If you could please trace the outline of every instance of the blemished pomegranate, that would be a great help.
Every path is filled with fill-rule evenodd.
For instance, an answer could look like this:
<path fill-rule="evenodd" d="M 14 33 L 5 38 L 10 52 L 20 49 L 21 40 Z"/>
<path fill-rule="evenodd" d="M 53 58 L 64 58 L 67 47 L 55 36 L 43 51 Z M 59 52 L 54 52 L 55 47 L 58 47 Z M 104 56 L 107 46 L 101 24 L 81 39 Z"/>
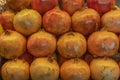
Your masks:
<path fill-rule="evenodd" d="M 111 31 L 112 32 L 116 33 L 120 33 L 120 27 L 119 29 L 120 23 L 120 16 L 119 12 L 120 14 L 120 9 L 114 9 L 116 10 L 112 10 L 104 14 L 101 18 L 101 25 L 103 30 Z"/>
<path fill-rule="evenodd" d="M 45 13 L 45 15 L 43 17 L 43 26 L 46 31 L 56 35 L 60 35 L 65 33 L 69 31 L 71 26 L 71 19 L 70 15 L 66 12 L 56 8 L 54 9 L 53 9 Z"/>
<path fill-rule="evenodd" d="M 75 59 L 77 60 L 73 59 L 71 59 L 67 61 L 62 64 L 60 71 L 60 75 L 62 80 L 88 80 L 90 76 L 90 71 L 89 66 L 84 60 L 80 59 Z"/>
<path fill-rule="evenodd" d="M 28 8 L 30 6 L 31 0 L 6 0 L 7 5 L 12 9 L 15 10 L 19 11 L 17 10 L 23 10 L 21 9 Z"/>
<path fill-rule="evenodd" d="M 76 11 L 83 7 L 84 1 L 85 0 L 62 0 L 61 3 L 62 1 L 61 6 L 63 11 L 64 10 L 70 14 L 71 15 Z"/>
<path fill-rule="evenodd" d="M 87 4 L 89 8 L 93 8 L 94 9 L 100 13 L 105 13 L 111 10 L 114 5 L 116 5 L 116 0 L 87 0 Z"/>
<path fill-rule="evenodd" d="M 26 36 L 28 36 L 36 32 L 41 28 L 42 20 L 41 16 L 37 11 L 30 9 L 24 9 L 22 10 L 15 15 L 13 23 L 14 25 L 14 27 L 16 31 L 21 33 Z"/>
<path fill-rule="evenodd" d="M 58 0 L 31 0 L 31 3 L 32 9 L 37 10 L 40 14 L 45 15 L 43 14 L 50 10 L 54 8 L 58 5 Z"/>
<path fill-rule="evenodd" d="M 106 58 L 99 58 L 97 59 L 93 59 L 93 60 L 90 65 L 91 75 L 92 79 L 95 80 L 119 80 L 118 77 L 119 79 L 120 72 L 119 65 L 117 64 L 118 63 L 113 60 L 114 59 Z"/>
<path fill-rule="evenodd" d="M 0 55 L 5 58 L 7 59 L 11 59 L 17 57 L 18 57 L 23 54 L 26 49 L 26 38 L 22 35 L 19 33 L 15 31 L 8 30 L 6 31 L 5 32 L 1 34 L 0 39 Z"/>
<path fill-rule="evenodd" d="M 115 55 L 118 51 L 119 45 L 119 40 L 116 34 L 111 32 L 105 31 L 97 31 L 99 32 L 95 32 L 90 35 L 88 39 L 88 50 L 91 54 L 99 56 L 111 56 Z"/>
<path fill-rule="evenodd" d="M 56 49 L 56 41 L 57 43 L 55 36 L 47 32 L 43 31 L 39 31 L 39 32 L 32 34 L 28 39 L 27 46 L 28 52 L 32 54 L 33 56 L 38 57 L 45 57 L 54 53 Z"/>
<path fill-rule="evenodd" d="M 99 30 L 100 26 L 100 16 L 98 12 L 93 9 L 89 8 L 85 8 L 85 9 L 77 11 L 72 15 L 72 29 L 77 32 L 82 33 L 84 35 L 88 35 L 95 31 Z"/>
<path fill-rule="evenodd" d="M 15 14 L 13 11 L 8 10 L 6 11 L 1 14 L 0 15 L 0 23 L 3 27 L 5 30 L 11 29 L 9 30 L 14 30 L 13 23 L 13 21 Z"/>
<path fill-rule="evenodd" d="M 60 55 L 64 57 L 65 58 L 72 58 L 79 57 L 83 56 L 83 55 L 86 51 L 86 41 L 85 37 L 81 34 L 76 32 L 69 32 L 61 36 L 58 40 L 57 45 L 57 49 Z"/>
<path fill-rule="evenodd" d="M 31 79 L 34 80 L 58 80 L 59 74 L 59 66 L 57 62 L 55 62 L 57 61 L 53 59 L 52 61 L 52 59 L 50 60 L 49 58 L 45 57 L 41 58 L 38 58 L 33 61 L 31 65 L 30 70 Z"/>
<path fill-rule="evenodd" d="M 29 80 L 29 64 L 26 62 L 22 60 L 17 59 L 15 60 L 11 60 L 4 63 L 1 69 L 1 72 L 2 80 Z"/>

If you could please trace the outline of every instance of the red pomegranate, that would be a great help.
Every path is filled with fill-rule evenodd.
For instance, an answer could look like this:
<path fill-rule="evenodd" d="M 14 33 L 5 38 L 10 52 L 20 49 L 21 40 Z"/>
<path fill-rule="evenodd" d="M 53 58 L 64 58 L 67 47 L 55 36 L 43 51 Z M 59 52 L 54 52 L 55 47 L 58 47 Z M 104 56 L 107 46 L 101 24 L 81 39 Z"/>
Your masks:
<path fill-rule="evenodd" d="M 32 8 L 36 10 L 41 14 L 43 15 L 44 13 L 52 9 L 58 5 L 58 0 L 32 0 L 31 3 Z"/>
<path fill-rule="evenodd" d="M 57 45 L 57 49 L 60 55 L 64 57 L 65 58 L 69 58 L 82 57 L 85 52 L 86 52 L 86 41 L 85 37 L 81 34 L 76 32 L 69 32 L 61 36 L 58 40 Z"/>
<path fill-rule="evenodd" d="M 0 15 L 0 23 L 3 27 L 5 30 L 11 29 L 9 30 L 14 30 L 13 23 L 13 21 L 15 14 L 13 11 L 7 10 L 9 11 L 6 11 L 1 14 Z"/>
<path fill-rule="evenodd" d="M 118 51 L 119 45 L 119 40 L 116 34 L 112 32 L 104 31 L 97 31 L 99 32 L 95 32 L 90 35 L 88 39 L 88 50 L 91 54 L 99 56 L 111 56 L 115 55 Z"/>
<path fill-rule="evenodd" d="M 84 0 L 63 0 L 60 2 L 62 2 L 61 6 L 63 11 L 64 9 L 66 11 L 71 15 L 76 11 L 80 9 L 80 7 L 81 9 L 84 3 Z"/>
<path fill-rule="evenodd" d="M 69 31 L 71 26 L 71 19 L 70 15 L 66 12 L 59 9 L 55 9 L 57 8 L 53 9 L 49 11 L 46 13 L 45 14 L 43 17 L 43 26 L 45 30 L 53 34 L 58 35 L 65 33 Z"/>
<path fill-rule="evenodd" d="M 120 24 L 120 9 L 116 8 L 118 9 L 112 10 L 104 14 L 101 18 L 101 25 L 103 30 L 111 31 L 112 32 L 116 33 L 120 33 L 120 26 L 119 28 Z"/>
<path fill-rule="evenodd" d="M 51 34 L 47 32 L 43 31 L 39 31 L 39 32 L 32 34 L 28 39 L 27 46 L 28 52 L 32 54 L 33 56 L 38 57 L 43 57 L 48 56 L 52 54 L 53 54 L 56 49 L 56 41 L 57 43 L 55 36 L 54 36 Z"/>
<path fill-rule="evenodd" d="M 20 10 L 26 8 L 28 8 L 30 6 L 31 0 L 6 0 L 7 5 L 14 10 Z"/>
<path fill-rule="evenodd" d="M 19 33 L 15 31 L 8 30 L 6 31 L 2 34 L 1 33 L 0 40 L 0 55 L 5 58 L 8 59 L 10 59 L 18 57 L 24 53 L 26 49 L 26 38 L 22 35 Z"/>
<path fill-rule="evenodd" d="M 85 9 L 77 11 L 72 15 L 72 27 L 74 31 L 82 33 L 84 35 L 88 35 L 95 31 L 99 29 L 100 25 L 100 16 L 97 11 L 96 11 L 93 9 L 89 8 L 85 8 Z"/>
<path fill-rule="evenodd" d="M 112 7 L 116 4 L 116 0 L 87 0 L 87 4 L 89 8 L 93 8 L 94 9 L 100 13 L 106 13 L 106 12 L 111 10 Z"/>
<path fill-rule="evenodd" d="M 20 59 L 27 61 L 30 65 L 34 59 L 34 55 L 33 57 L 30 53 L 26 52 L 22 54 L 19 58 Z"/>

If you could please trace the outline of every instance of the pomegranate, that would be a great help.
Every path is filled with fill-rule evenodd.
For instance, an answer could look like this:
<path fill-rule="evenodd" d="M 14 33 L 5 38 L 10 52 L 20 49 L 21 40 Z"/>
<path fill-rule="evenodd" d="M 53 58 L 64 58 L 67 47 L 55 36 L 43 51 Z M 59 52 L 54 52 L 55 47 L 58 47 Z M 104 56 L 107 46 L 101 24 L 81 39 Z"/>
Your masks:
<path fill-rule="evenodd" d="M 112 10 L 104 14 L 101 18 L 101 25 L 103 30 L 111 31 L 112 32 L 116 33 L 120 33 L 120 27 L 119 29 L 120 23 L 120 16 L 119 12 L 120 14 L 120 9 L 114 9 L 116 10 Z"/>
<path fill-rule="evenodd" d="M 1 69 L 2 80 L 29 80 L 29 64 L 26 62 L 22 60 L 16 59 L 18 60 L 14 60 L 8 61 L 5 63 L 3 65 Z"/>
<path fill-rule="evenodd" d="M 43 15 L 44 13 L 52 9 L 58 5 L 58 0 L 32 0 L 31 3 L 32 8 L 36 10 L 41 14 Z"/>
<path fill-rule="evenodd" d="M 20 10 L 26 8 L 28 8 L 31 2 L 31 0 L 6 0 L 7 5 L 14 10 Z"/>
<path fill-rule="evenodd" d="M 2 34 L 1 33 L 0 40 L 0 55 L 5 58 L 7 59 L 11 59 L 17 57 L 18 57 L 23 54 L 26 49 L 26 40 L 24 36 L 23 36 L 19 33 L 15 31 L 8 30 L 6 31 Z"/>
<path fill-rule="evenodd" d="M 54 52 L 56 49 L 56 42 L 57 42 L 55 37 L 51 34 L 44 31 L 40 31 L 36 33 L 35 33 L 30 36 L 28 40 L 27 45 L 28 52 L 32 54 L 33 56 L 38 57 L 44 57 L 54 53 Z"/>
<path fill-rule="evenodd" d="M 40 29 L 41 25 L 42 22 L 40 21 L 42 21 L 41 16 L 37 11 L 30 9 L 25 9 L 23 10 L 22 10 L 15 15 L 13 23 L 14 25 L 14 27 L 16 31 L 21 33 L 26 36 L 30 35 L 36 32 Z"/>
<path fill-rule="evenodd" d="M 97 11 L 93 10 L 95 9 L 86 8 L 85 9 L 77 11 L 73 14 L 72 19 L 72 27 L 74 31 L 82 33 L 84 35 L 88 35 L 95 31 L 99 29 L 100 23 L 100 16 Z"/>
<path fill-rule="evenodd" d="M 6 31 L 7 28 L 8 29 L 14 30 L 13 24 L 13 20 L 15 15 L 15 13 L 9 10 L 6 11 L 1 14 L 0 15 L 0 23 Z"/>
<path fill-rule="evenodd" d="M 119 40 L 116 34 L 111 32 L 103 31 L 97 31 L 99 32 L 95 32 L 90 35 L 88 39 L 88 50 L 91 54 L 99 56 L 112 56 L 116 54 L 114 53 L 117 53 L 119 46 Z"/>
<path fill-rule="evenodd" d="M 93 80 L 120 80 L 118 79 L 120 74 L 120 70 L 118 65 L 113 59 L 107 58 L 99 58 L 97 59 L 93 59 L 93 60 L 90 65 L 91 72 L 91 76 Z"/>
<path fill-rule="evenodd" d="M 76 11 L 80 9 L 80 7 L 81 9 L 84 3 L 84 0 L 62 0 L 62 5 L 61 3 L 62 10 L 65 10 L 66 11 L 71 15 Z"/>
<path fill-rule="evenodd" d="M 63 80 L 88 80 L 90 76 L 90 70 L 88 65 L 84 60 L 80 59 L 75 59 L 77 60 L 71 59 L 67 61 L 62 64 L 60 71 L 60 75 L 62 79 Z"/>
<path fill-rule="evenodd" d="M 59 66 L 56 61 L 57 60 L 51 60 L 53 59 L 49 60 L 49 58 L 44 57 L 42 58 L 38 58 L 33 61 L 31 65 L 30 70 L 31 79 L 34 80 L 58 80 L 59 74 Z"/>
<path fill-rule="evenodd" d="M 22 54 L 22 55 L 18 58 L 26 61 L 30 64 L 31 64 L 34 58 L 30 53 L 26 52 Z"/>
<path fill-rule="evenodd" d="M 81 34 L 76 32 L 69 32 L 61 36 L 58 40 L 57 45 L 57 49 L 60 55 L 64 57 L 65 58 L 72 58 L 79 57 L 83 56 L 83 55 L 86 51 L 86 41 L 85 37 Z"/>
<path fill-rule="evenodd" d="M 116 6 L 116 0 L 87 0 L 87 4 L 89 8 L 93 8 L 94 9 L 100 13 L 105 13 L 109 11 L 110 9 L 111 11 L 111 9 L 115 4 Z"/>
<path fill-rule="evenodd" d="M 55 9 L 57 8 L 53 9 L 49 11 L 46 13 L 45 14 L 43 17 L 43 26 L 45 30 L 53 34 L 58 35 L 65 33 L 70 30 L 71 24 L 71 19 L 70 15 L 66 12 L 59 9 Z"/>

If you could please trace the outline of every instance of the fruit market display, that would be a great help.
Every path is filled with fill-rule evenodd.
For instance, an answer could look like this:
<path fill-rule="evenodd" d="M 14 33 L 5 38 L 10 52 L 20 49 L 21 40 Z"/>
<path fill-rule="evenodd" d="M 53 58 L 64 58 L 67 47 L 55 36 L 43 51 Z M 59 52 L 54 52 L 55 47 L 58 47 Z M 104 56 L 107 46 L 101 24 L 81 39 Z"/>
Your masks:
<path fill-rule="evenodd" d="M 120 8 L 116 4 L 117 0 L 0 0 L 0 80 L 120 80 Z"/>

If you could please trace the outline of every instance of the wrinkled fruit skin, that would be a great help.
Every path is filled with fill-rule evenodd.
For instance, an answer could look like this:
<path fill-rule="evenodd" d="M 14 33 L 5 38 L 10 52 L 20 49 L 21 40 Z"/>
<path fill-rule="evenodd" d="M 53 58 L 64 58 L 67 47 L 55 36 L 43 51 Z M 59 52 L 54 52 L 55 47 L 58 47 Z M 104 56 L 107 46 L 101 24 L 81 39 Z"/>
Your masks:
<path fill-rule="evenodd" d="M 120 33 L 120 16 L 119 12 L 120 14 L 120 9 L 116 9 L 118 10 L 112 10 L 104 14 L 101 18 L 101 25 L 103 30 L 111 31 L 112 32 L 116 33 Z"/>
<path fill-rule="evenodd" d="M 96 59 L 92 59 L 94 60 L 90 63 L 91 75 L 92 79 L 95 80 L 103 80 L 101 79 L 108 80 L 119 80 L 119 77 L 120 71 L 118 63 L 113 60 L 114 59 L 108 58 L 98 58 Z"/>
<path fill-rule="evenodd" d="M 118 51 L 119 45 L 119 39 L 115 33 L 104 31 L 97 31 L 99 32 L 95 32 L 90 35 L 88 39 L 88 50 L 91 54 L 99 56 L 111 56 L 115 55 Z"/>
<path fill-rule="evenodd" d="M 71 19 L 70 15 L 66 12 L 59 9 L 53 9 L 51 10 L 46 13 L 45 14 L 43 17 L 43 26 L 46 31 L 56 35 L 60 35 L 65 33 L 69 31 L 71 26 Z"/>
<path fill-rule="evenodd" d="M 20 10 L 25 9 L 23 8 L 28 8 L 30 6 L 31 0 L 6 0 L 7 5 L 12 9 L 17 11 Z"/>
<path fill-rule="evenodd" d="M 0 23 L 3 27 L 5 30 L 14 30 L 13 24 L 13 20 L 15 15 L 15 13 L 11 11 L 6 11 L 1 14 L 0 15 Z"/>
<path fill-rule="evenodd" d="M 93 8 L 94 9 L 100 13 L 104 13 L 110 11 L 112 7 L 116 4 L 116 0 L 87 0 L 87 4 L 89 8 Z"/>
<path fill-rule="evenodd" d="M 60 75 L 62 79 L 63 80 L 89 80 L 90 74 L 90 70 L 89 66 L 84 60 L 80 59 L 75 59 L 77 60 L 73 59 L 69 59 L 71 60 L 68 60 L 62 64 L 62 65 L 60 69 Z"/>
<path fill-rule="evenodd" d="M 81 57 L 85 54 L 86 50 L 87 45 L 86 47 L 86 41 L 85 37 L 81 34 L 76 32 L 69 32 L 61 36 L 58 40 L 57 45 L 57 49 L 60 55 L 64 57 L 65 58 L 70 58 Z"/>
<path fill-rule="evenodd" d="M 30 9 L 24 9 L 22 10 L 15 15 L 13 23 L 14 25 L 14 27 L 16 31 L 21 33 L 26 36 L 28 36 L 36 32 L 41 28 L 42 20 L 41 16 L 37 11 Z"/>
<path fill-rule="evenodd" d="M 5 32 L 1 34 L 0 39 L 0 55 L 5 58 L 8 59 L 12 59 L 18 57 L 23 54 L 26 49 L 26 38 L 22 35 L 19 33 L 15 31 L 7 30 L 9 31 L 5 31 Z"/>
<path fill-rule="evenodd" d="M 61 4 L 62 10 L 65 10 L 67 12 L 71 15 L 76 11 L 80 9 L 80 7 L 81 9 L 84 3 L 84 0 L 62 0 L 62 6 Z"/>
<path fill-rule="evenodd" d="M 28 52 L 32 54 L 33 56 L 38 57 L 45 57 L 50 55 L 54 53 L 56 49 L 56 44 L 57 40 L 56 40 L 55 36 L 47 32 L 43 31 L 38 31 L 40 32 L 35 33 L 28 38 L 27 46 Z"/>
<path fill-rule="evenodd" d="M 49 61 L 48 58 L 44 57 L 42 58 L 38 58 L 33 61 L 30 67 L 30 71 L 31 79 L 34 80 L 58 80 L 59 76 L 59 66 L 56 61 L 56 60 Z"/>
<path fill-rule="evenodd" d="M 25 61 L 17 59 L 18 60 L 11 60 L 4 63 L 1 69 L 2 80 L 29 80 L 29 64 Z"/>
<path fill-rule="evenodd" d="M 87 9 L 84 9 L 80 11 L 76 11 L 72 16 L 72 28 L 74 31 L 82 33 L 84 35 L 88 35 L 95 31 L 99 30 L 100 26 L 100 16 L 97 11 L 93 10 L 95 9 L 85 8 Z"/>
<path fill-rule="evenodd" d="M 31 5 L 33 9 L 38 11 L 39 13 L 43 15 L 44 13 L 52 9 L 58 5 L 58 0 L 32 0 L 31 3 Z"/>

